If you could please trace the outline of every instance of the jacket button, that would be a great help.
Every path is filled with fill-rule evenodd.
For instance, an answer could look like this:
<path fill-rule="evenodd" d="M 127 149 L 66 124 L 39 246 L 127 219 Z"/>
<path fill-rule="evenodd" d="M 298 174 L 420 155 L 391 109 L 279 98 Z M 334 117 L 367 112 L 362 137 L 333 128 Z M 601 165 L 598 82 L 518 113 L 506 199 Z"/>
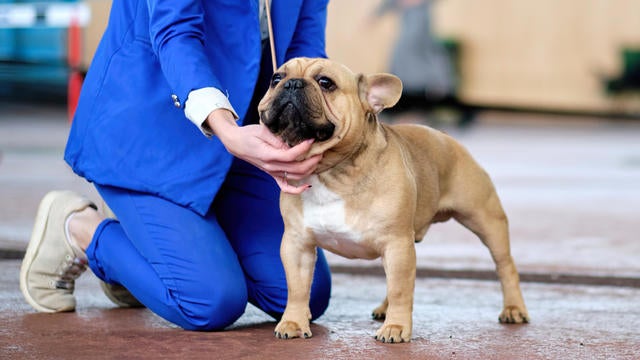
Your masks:
<path fill-rule="evenodd" d="M 182 105 L 181 104 L 177 95 L 173 94 L 172 93 L 171 97 L 173 101 L 174 106 L 178 108 Z"/>

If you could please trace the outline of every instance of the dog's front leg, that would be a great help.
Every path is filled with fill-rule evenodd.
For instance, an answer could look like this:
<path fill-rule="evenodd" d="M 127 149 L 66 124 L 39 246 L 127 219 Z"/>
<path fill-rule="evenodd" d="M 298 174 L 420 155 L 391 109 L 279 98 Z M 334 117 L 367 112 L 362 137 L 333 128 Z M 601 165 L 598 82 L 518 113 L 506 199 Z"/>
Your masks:
<path fill-rule="evenodd" d="M 312 336 L 309 323 L 311 318 L 311 313 L 309 308 L 310 292 L 317 254 L 315 245 L 304 241 L 290 232 L 285 231 L 281 246 L 281 257 L 285 270 L 288 292 L 287 304 L 283 315 L 275 330 L 276 337 L 284 339 L 288 339 L 298 337 L 308 338 Z"/>
<path fill-rule="evenodd" d="M 377 341 L 394 343 L 405 342 L 410 342 L 412 331 L 412 321 L 413 299 L 415 283 L 416 269 L 416 257 L 413 239 L 409 237 L 406 239 L 395 239 L 389 243 L 383 254 L 383 265 L 385 270 L 387 281 L 387 298 L 388 306 L 386 310 L 385 320 L 382 326 L 377 332 L 375 337 Z"/>

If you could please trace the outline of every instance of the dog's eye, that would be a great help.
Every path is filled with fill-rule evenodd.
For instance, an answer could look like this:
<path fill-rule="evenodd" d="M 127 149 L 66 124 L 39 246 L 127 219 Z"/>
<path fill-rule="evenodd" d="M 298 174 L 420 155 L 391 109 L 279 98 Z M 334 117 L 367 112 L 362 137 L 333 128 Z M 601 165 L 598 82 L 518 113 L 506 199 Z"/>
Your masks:
<path fill-rule="evenodd" d="M 321 88 L 325 90 L 332 91 L 336 89 L 336 85 L 335 84 L 332 80 L 328 78 L 323 76 L 323 77 L 318 78 L 317 81 Z"/>
<path fill-rule="evenodd" d="M 283 75 L 279 73 L 274 73 L 271 80 L 271 87 L 273 87 L 277 86 L 278 83 L 283 79 Z"/>

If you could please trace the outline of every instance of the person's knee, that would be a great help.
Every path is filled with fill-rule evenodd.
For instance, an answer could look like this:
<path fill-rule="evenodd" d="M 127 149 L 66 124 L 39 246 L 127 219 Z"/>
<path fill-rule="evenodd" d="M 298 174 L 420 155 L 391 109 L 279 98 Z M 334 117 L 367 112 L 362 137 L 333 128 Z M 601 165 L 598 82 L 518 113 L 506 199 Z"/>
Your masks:
<path fill-rule="evenodd" d="M 329 305 L 331 293 L 331 277 L 328 268 L 325 273 L 316 274 L 312 287 L 311 292 L 310 304 L 309 305 L 313 321 L 325 313 Z"/>
<path fill-rule="evenodd" d="M 250 295 L 252 303 L 277 320 L 280 319 L 287 304 L 287 294 L 286 283 L 281 287 L 276 286 L 260 288 L 253 288 Z M 315 274 L 311 290 L 309 305 L 313 321 L 322 315 L 328 309 L 331 293 L 331 278 L 328 269 L 325 271 L 321 271 Z"/>
<path fill-rule="evenodd" d="M 244 312 L 247 304 L 247 296 L 246 289 L 239 286 L 234 289 L 218 289 L 207 298 L 202 298 L 182 299 L 179 306 L 184 321 L 180 326 L 187 330 L 202 331 L 212 331 L 221 330 L 235 322 Z"/>
<path fill-rule="evenodd" d="M 318 254 L 311 291 L 310 308 L 313 321 L 322 315 L 323 315 L 327 308 L 328 308 L 331 294 L 331 283 L 332 283 L 330 270 L 323 251 L 319 249 Z"/>

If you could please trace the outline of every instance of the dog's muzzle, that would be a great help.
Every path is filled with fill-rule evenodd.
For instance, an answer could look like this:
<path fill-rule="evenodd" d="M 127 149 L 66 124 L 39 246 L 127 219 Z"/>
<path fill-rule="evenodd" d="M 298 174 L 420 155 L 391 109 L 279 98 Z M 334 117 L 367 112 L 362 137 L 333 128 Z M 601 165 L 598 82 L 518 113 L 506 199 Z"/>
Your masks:
<path fill-rule="evenodd" d="M 286 81 L 268 109 L 261 113 L 261 119 L 271 132 L 280 137 L 290 146 L 294 146 L 307 139 L 314 139 L 318 141 L 328 140 L 332 136 L 336 126 L 327 120 L 323 110 L 322 99 L 318 96 L 313 96 L 313 89 L 307 89 L 308 85 L 303 78 L 293 78 Z"/>

